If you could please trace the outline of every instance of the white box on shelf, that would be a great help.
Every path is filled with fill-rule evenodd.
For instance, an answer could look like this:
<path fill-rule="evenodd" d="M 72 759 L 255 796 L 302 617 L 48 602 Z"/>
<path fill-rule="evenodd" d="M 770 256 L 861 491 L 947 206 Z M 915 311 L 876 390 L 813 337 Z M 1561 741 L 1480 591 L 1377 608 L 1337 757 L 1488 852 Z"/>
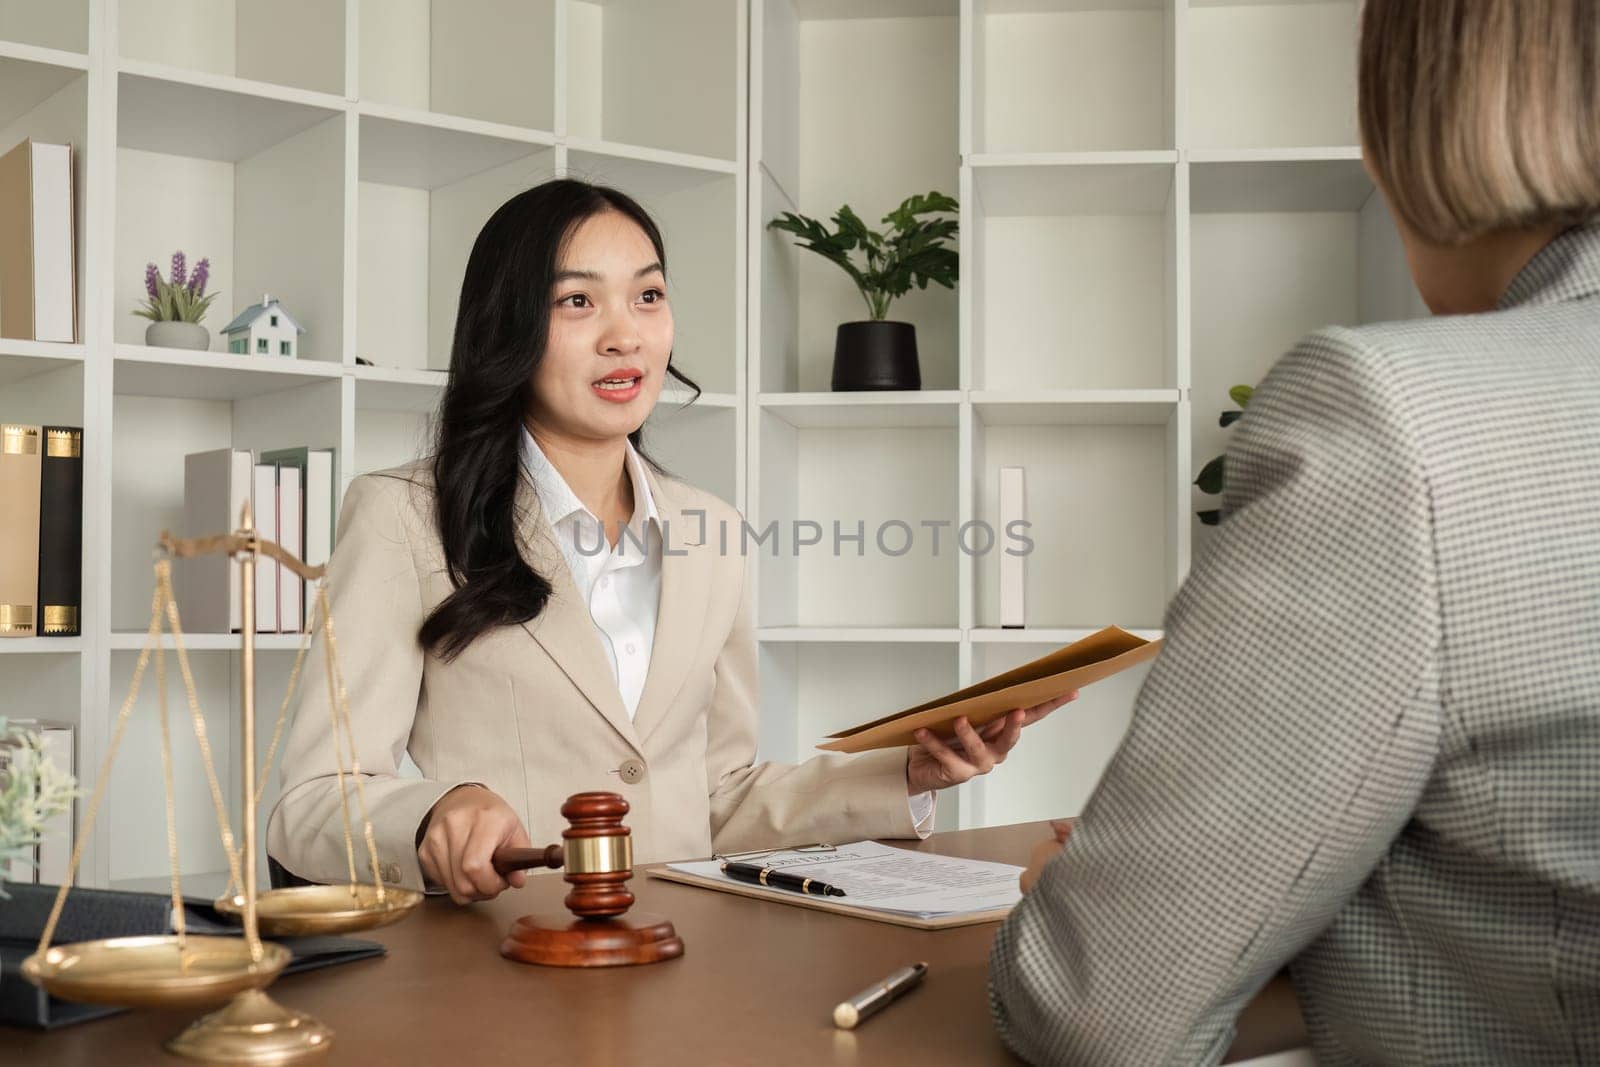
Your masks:
<path fill-rule="evenodd" d="M 1024 524 L 1022 530 L 1026 531 L 1025 490 L 1025 469 L 1017 465 L 1000 468 L 999 507 L 1001 543 L 1006 545 L 1000 560 L 1000 624 L 1002 628 L 1023 628 L 1026 624 L 1026 556 L 1011 546 L 1011 535 L 1014 523 Z"/>
<path fill-rule="evenodd" d="M 278 520 L 280 515 L 278 470 L 275 464 L 256 464 L 254 468 L 254 527 L 261 536 L 273 540 L 279 540 Z M 261 633 L 275 633 L 279 631 L 279 619 L 280 565 L 270 557 L 262 554 L 257 557 L 255 588 L 256 612 L 256 632 Z"/>

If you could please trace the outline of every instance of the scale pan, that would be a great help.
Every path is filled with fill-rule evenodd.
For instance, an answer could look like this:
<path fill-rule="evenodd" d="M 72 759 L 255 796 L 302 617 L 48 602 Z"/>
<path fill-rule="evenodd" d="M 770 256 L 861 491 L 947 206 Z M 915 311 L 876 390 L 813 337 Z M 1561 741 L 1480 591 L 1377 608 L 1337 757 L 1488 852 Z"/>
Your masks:
<path fill-rule="evenodd" d="M 418 891 L 385 885 L 383 901 L 379 900 L 371 884 L 341 885 L 303 886 L 268 890 L 257 895 L 257 924 L 262 936 L 330 935 L 375 928 L 396 922 L 408 915 L 424 898 Z M 215 906 L 219 912 L 236 921 L 242 921 L 244 902 L 242 894 L 216 900 Z"/>
<path fill-rule="evenodd" d="M 157 1008 L 204 1005 L 225 1001 L 241 991 L 263 987 L 271 983 L 290 961 L 292 953 L 282 945 L 264 943 L 262 961 L 253 964 L 246 941 L 240 937 L 191 935 L 186 939 L 186 966 L 181 959 L 176 935 L 113 938 L 53 946 L 24 960 L 22 969 L 25 978 L 63 1000 L 138 1008 Z"/>

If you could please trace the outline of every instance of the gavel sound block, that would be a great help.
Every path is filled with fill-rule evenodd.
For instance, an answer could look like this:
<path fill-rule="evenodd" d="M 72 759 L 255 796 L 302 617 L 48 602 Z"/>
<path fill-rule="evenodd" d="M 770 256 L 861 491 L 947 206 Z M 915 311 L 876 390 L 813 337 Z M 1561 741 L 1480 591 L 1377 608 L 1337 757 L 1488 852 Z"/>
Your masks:
<path fill-rule="evenodd" d="M 501 849 L 493 856 L 493 866 L 502 875 L 518 869 L 565 868 L 565 880 L 573 887 L 563 902 L 573 915 L 533 914 L 518 918 L 500 947 L 501 954 L 513 960 L 548 966 L 579 967 L 621 966 L 659 962 L 683 955 L 683 944 L 670 921 L 647 913 L 626 914 L 636 899 L 626 885 L 632 874 L 631 831 L 621 823 L 630 806 L 619 794 L 591 791 L 571 796 L 560 810 L 570 825 L 563 833 L 564 844 L 540 849 Z"/>

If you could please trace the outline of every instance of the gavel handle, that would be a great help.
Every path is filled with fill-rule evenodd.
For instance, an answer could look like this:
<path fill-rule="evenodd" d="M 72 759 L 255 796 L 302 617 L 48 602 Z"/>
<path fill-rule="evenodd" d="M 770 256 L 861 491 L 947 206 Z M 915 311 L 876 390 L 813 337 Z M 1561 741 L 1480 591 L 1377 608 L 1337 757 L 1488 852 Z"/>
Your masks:
<path fill-rule="evenodd" d="M 501 848 L 492 855 L 492 865 L 498 874 L 505 875 L 518 870 L 548 868 L 560 868 L 564 866 L 564 850 L 562 845 L 554 844 L 542 849 L 532 848 Z"/>

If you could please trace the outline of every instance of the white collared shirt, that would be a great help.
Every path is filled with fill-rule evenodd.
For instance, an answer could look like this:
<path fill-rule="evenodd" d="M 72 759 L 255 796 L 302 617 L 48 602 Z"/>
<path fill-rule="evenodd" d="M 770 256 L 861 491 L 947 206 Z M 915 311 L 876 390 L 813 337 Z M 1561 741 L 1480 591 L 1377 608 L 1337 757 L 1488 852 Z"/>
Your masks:
<path fill-rule="evenodd" d="M 626 465 L 634 496 L 633 514 L 613 549 L 607 541 L 602 523 L 585 507 L 524 426 L 520 438 L 521 460 L 532 478 L 544 516 L 550 524 L 580 596 L 586 604 L 630 719 L 634 718 L 648 672 L 660 599 L 663 546 L 661 521 L 643 469 L 643 461 L 629 441 L 626 446 Z M 934 794 L 930 791 L 908 798 L 912 820 L 920 837 L 926 837 L 933 831 Z"/>
<path fill-rule="evenodd" d="M 662 561 L 660 519 L 638 455 L 630 442 L 626 447 L 626 464 L 634 496 L 633 514 L 614 547 L 609 544 L 602 523 L 583 505 L 525 428 L 521 431 L 520 456 L 534 483 L 544 515 L 550 523 L 579 594 L 587 607 L 630 719 L 634 718 L 648 673 L 660 596 Z"/>

